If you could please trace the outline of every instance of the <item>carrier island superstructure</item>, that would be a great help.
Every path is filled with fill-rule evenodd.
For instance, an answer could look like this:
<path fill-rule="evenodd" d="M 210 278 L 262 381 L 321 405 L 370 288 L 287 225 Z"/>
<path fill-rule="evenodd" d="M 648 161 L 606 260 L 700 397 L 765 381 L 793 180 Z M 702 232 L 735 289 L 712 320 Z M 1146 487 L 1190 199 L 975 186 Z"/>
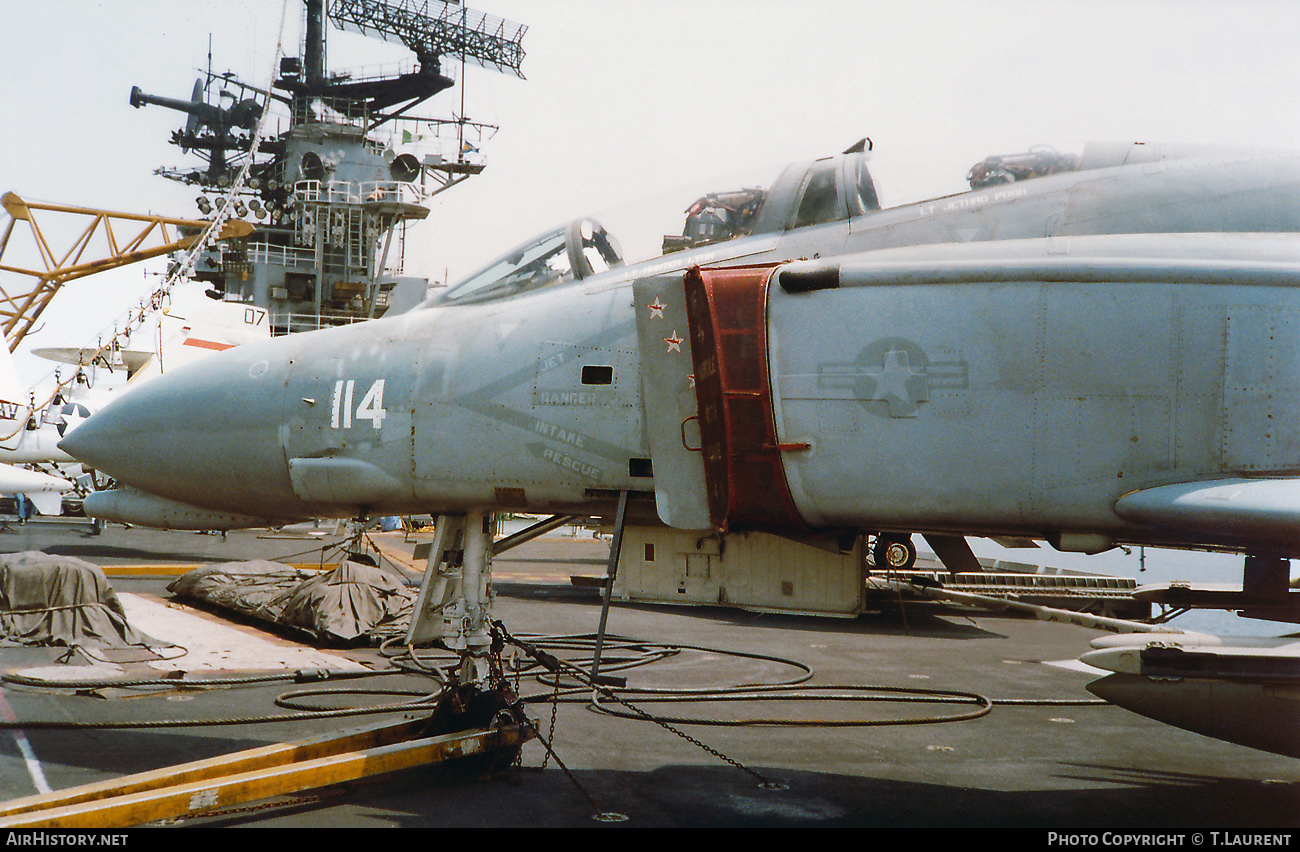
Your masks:
<path fill-rule="evenodd" d="M 131 90 L 132 106 L 158 105 L 187 113 L 185 126 L 173 132 L 171 142 L 200 161 L 197 165 L 159 168 L 156 173 L 196 187 L 198 212 L 205 216 L 229 200 L 235 216 L 253 221 L 257 231 L 247 238 L 214 245 L 197 258 L 192 277 L 207 284 L 211 296 L 267 310 L 273 333 L 284 333 L 378 317 L 390 309 L 410 306 L 423 298 L 429 280 L 402 274 L 407 226 L 428 216 L 427 200 L 483 170 L 476 145 L 496 128 L 468 120 L 460 117 L 431 119 L 415 109 L 437 94 L 453 88 L 467 63 L 521 78 L 524 26 L 439 0 L 305 0 L 301 55 L 281 57 L 270 89 L 247 84 L 231 73 L 201 72 L 187 101 Z M 403 45 L 415 54 L 408 66 L 372 74 L 329 73 L 326 63 L 326 32 L 328 25 Z"/>

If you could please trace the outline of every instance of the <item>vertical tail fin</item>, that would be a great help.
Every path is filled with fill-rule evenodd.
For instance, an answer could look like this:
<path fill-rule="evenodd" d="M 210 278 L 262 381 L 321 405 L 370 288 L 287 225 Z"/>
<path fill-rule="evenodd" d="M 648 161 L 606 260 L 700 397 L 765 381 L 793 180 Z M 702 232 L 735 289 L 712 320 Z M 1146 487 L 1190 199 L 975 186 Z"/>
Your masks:
<path fill-rule="evenodd" d="M 152 359 L 133 373 L 131 382 L 138 382 L 206 355 L 257 340 L 270 338 L 269 321 L 265 310 L 241 303 L 219 302 L 205 299 L 202 304 L 187 312 L 188 317 L 169 314 L 161 320 L 159 327 L 160 342 Z"/>

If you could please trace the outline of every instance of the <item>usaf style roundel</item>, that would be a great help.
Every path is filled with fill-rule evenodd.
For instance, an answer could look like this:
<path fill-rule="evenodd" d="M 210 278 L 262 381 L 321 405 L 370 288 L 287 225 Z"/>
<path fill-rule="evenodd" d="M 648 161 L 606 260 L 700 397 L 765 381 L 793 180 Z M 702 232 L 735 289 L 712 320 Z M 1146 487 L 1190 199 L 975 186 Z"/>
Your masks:
<path fill-rule="evenodd" d="M 855 361 L 855 395 L 867 410 L 880 416 L 896 417 L 916 417 L 919 404 L 930 400 L 930 384 L 927 372 L 929 360 L 924 351 L 914 342 L 901 338 L 884 338 L 870 344 L 860 352 Z"/>

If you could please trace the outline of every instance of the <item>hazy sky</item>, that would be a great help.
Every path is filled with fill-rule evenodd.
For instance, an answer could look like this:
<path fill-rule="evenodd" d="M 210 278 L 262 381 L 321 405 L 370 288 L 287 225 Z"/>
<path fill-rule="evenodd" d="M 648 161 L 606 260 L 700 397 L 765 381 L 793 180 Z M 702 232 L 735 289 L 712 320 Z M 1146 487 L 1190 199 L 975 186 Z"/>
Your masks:
<path fill-rule="evenodd" d="M 523 81 L 470 67 L 465 76 L 467 115 L 501 127 L 482 147 L 489 167 L 482 175 L 447 193 L 407 243 L 407 271 L 437 279 L 464 273 L 485 258 L 561 220 L 696 178 L 837 153 L 865 134 L 875 141 L 874 174 L 886 205 L 962 190 L 967 168 L 988 154 L 1018 152 L 1033 144 L 1112 139 L 1300 146 L 1300 63 L 1293 45 L 1300 30 L 1300 3 L 1181 0 L 1025 0 L 851 0 L 476 0 L 475 9 L 528 25 Z M 0 0 L 0 127 L 0 189 L 37 199 L 185 216 L 194 215 L 194 189 L 152 175 L 157 166 L 192 163 L 166 139 L 184 120 L 170 109 L 129 107 L 130 88 L 184 99 L 212 46 L 213 68 L 265 86 L 272 74 L 282 3 L 263 0 Z M 79 292 L 60 294 L 53 317 L 123 295 L 123 308 L 149 280 L 135 268 L 75 285 Z M 406 58 L 404 49 L 330 28 L 329 65 L 334 71 Z M 286 52 L 297 55 L 302 3 L 290 0 Z M 455 89 L 423 107 L 426 113 L 449 113 L 460 106 Z"/>

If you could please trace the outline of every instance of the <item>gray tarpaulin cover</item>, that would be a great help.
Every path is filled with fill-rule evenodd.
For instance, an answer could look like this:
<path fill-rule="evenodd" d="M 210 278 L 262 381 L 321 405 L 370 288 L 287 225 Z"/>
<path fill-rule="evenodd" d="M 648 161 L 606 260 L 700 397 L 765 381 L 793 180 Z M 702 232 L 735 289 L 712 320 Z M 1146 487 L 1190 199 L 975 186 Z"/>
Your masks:
<path fill-rule="evenodd" d="M 189 572 L 168 586 L 168 590 L 180 597 L 196 600 L 281 626 L 303 630 L 324 644 L 349 644 L 374 641 L 405 632 L 417 591 L 407 587 L 402 579 L 373 566 L 347 561 L 328 571 L 306 571 L 264 560 L 209 565 Z"/>
<path fill-rule="evenodd" d="M 98 566 L 73 557 L 52 555 L 37 551 L 0 555 L 0 626 L 3 630 L 0 645 L 59 645 L 104 648 L 163 644 L 133 629 L 128 623 L 122 605 Z"/>

